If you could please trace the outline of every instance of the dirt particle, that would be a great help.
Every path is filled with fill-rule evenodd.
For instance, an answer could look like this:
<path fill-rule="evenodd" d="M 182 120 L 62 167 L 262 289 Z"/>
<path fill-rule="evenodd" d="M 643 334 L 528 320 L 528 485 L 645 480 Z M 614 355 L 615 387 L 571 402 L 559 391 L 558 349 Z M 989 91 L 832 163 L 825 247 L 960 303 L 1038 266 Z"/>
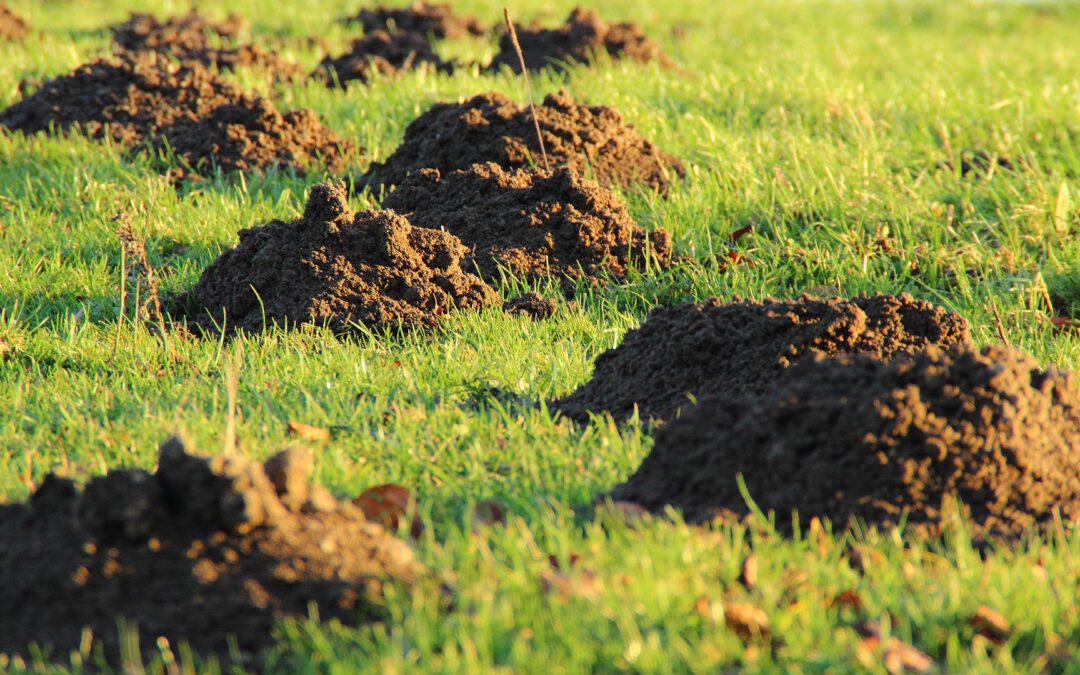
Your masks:
<path fill-rule="evenodd" d="M 326 81 L 328 86 L 344 86 L 351 81 L 367 82 L 376 74 L 383 76 L 393 76 L 405 71 L 425 67 L 447 74 L 453 73 L 454 67 L 452 63 L 443 60 L 436 55 L 427 39 L 415 33 L 376 31 L 354 41 L 348 52 L 336 57 L 325 57 L 312 76 Z"/>
<path fill-rule="evenodd" d="M 657 61 L 664 65 L 670 65 L 671 61 L 662 51 L 658 44 L 644 34 L 638 25 L 633 23 L 621 23 L 609 24 L 603 21 L 595 11 L 579 7 L 573 9 L 563 25 L 554 29 L 546 29 L 536 24 L 526 27 L 515 27 L 528 70 L 538 70 L 548 67 L 561 69 L 572 63 L 591 65 L 594 61 L 595 55 L 605 53 L 613 59 L 627 59 L 638 62 Z M 495 71 L 506 65 L 516 72 L 520 72 L 520 65 L 508 33 L 500 37 L 499 50 L 489 67 Z"/>
<path fill-rule="evenodd" d="M 275 485 L 267 475 L 281 476 L 278 469 L 239 458 L 191 456 L 181 442 L 173 438 L 162 446 L 158 472 L 114 471 L 90 481 L 81 493 L 66 480 L 47 479 L 26 505 L 0 506 L 0 601 L 7 610 L 0 614 L 0 651 L 28 655 L 31 641 L 62 655 L 79 648 L 84 626 L 90 628 L 111 662 L 120 660 L 117 617 L 138 624 L 143 647 L 152 651 L 159 636 L 176 645 L 185 640 L 199 653 L 230 661 L 229 636 L 234 635 L 247 666 L 258 666 L 258 654 L 271 644 L 272 624 L 286 616 L 307 616 L 309 602 L 317 604 L 321 618 L 353 622 L 373 617 L 385 582 L 411 583 L 422 571 L 405 543 L 369 521 L 350 503 L 333 500 L 333 509 L 309 509 L 302 494 L 310 477 L 310 464 L 287 454 L 286 479 Z"/>
<path fill-rule="evenodd" d="M 782 524 L 795 509 L 804 524 L 812 517 L 829 518 L 841 528 L 852 518 L 883 527 L 896 526 L 907 516 L 906 532 L 935 535 L 942 532 L 954 497 L 968 508 L 976 537 L 1019 537 L 1030 527 L 1051 523 L 1056 508 L 1067 522 L 1080 518 L 1080 395 L 1074 375 L 1054 369 L 1042 370 L 1034 360 L 998 345 L 978 350 L 964 344 L 946 348 L 932 346 L 912 356 L 885 361 L 867 355 L 815 356 L 792 368 L 772 391 L 760 395 L 724 396 L 704 401 L 658 431 L 653 449 L 634 475 L 613 491 L 613 498 L 637 501 L 651 509 L 672 505 L 697 522 L 716 512 L 743 515 L 749 513 L 735 480 L 741 472 L 750 496 L 763 511 L 775 510 Z"/>
<path fill-rule="evenodd" d="M 186 305 L 205 308 L 206 316 L 195 320 L 204 327 L 215 331 L 215 324 L 254 332 L 275 324 L 314 323 L 345 331 L 354 322 L 372 329 L 433 327 L 443 313 L 456 309 L 476 309 L 499 302 L 498 294 L 477 277 L 464 271 L 461 264 L 467 250 L 458 239 L 444 231 L 415 227 L 393 211 L 365 211 L 353 214 L 347 204 L 344 183 L 326 183 L 313 186 L 302 218 L 289 222 L 277 221 L 239 232 L 239 246 L 224 253 L 204 272 Z"/>
<path fill-rule="evenodd" d="M 0 42 L 19 40 L 23 39 L 30 33 L 30 26 L 26 21 L 7 6 L 6 3 L 0 3 Z"/>
<path fill-rule="evenodd" d="M 497 93 L 485 93 L 459 103 L 437 103 L 408 125 L 401 145 L 385 162 L 373 164 L 356 183 L 370 186 L 374 190 L 400 184 L 407 176 L 429 167 L 445 172 L 491 161 L 507 169 L 528 168 L 539 164 L 540 150 L 530 110 Z M 590 175 L 603 185 L 627 187 L 643 184 L 656 191 L 666 192 L 673 180 L 686 174 L 681 163 L 638 135 L 614 108 L 579 104 L 564 90 L 547 96 L 536 111 L 547 154 L 552 164 L 569 166 L 582 175 Z"/>
<path fill-rule="evenodd" d="M 527 292 L 504 303 L 503 310 L 509 314 L 527 316 L 537 320 L 543 320 L 552 317 L 558 308 L 555 300 L 541 296 L 534 292 Z"/>
<path fill-rule="evenodd" d="M 627 333 L 621 344 L 596 358 L 592 379 L 567 396 L 550 404 L 564 415 L 580 422 L 588 421 L 589 413 L 609 412 L 618 421 L 628 420 L 636 407 L 642 420 L 664 421 L 673 419 L 694 401 L 714 396 L 764 392 L 772 388 L 790 365 L 816 354 L 868 353 L 882 360 L 930 346 L 968 343 L 968 324 L 962 317 L 905 294 L 840 299 L 818 300 L 807 296 L 794 300 L 708 302 L 654 310 L 640 327 Z"/>
<path fill-rule="evenodd" d="M 383 201 L 384 206 L 403 214 L 417 227 L 443 228 L 458 238 L 471 250 L 465 264 L 474 263 L 485 278 L 498 280 L 501 266 L 523 279 L 534 280 L 552 276 L 571 284 L 579 278 L 598 285 L 607 276 L 622 280 L 631 266 L 644 267 L 650 262 L 663 265 L 671 258 L 670 237 L 663 229 L 647 232 L 634 223 L 624 203 L 615 193 L 582 179 L 566 167 L 549 172 L 539 169 L 506 171 L 493 162 L 443 174 L 438 169 L 428 169 L 411 176 Z"/>
<path fill-rule="evenodd" d="M 406 7 L 392 8 L 382 5 L 372 8 L 364 8 L 357 15 L 347 18 L 348 22 L 360 23 L 365 33 L 383 30 L 390 32 L 412 33 L 425 38 L 430 37 L 441 39 L 483 35 L 487 30 L 475 17 L 455 14 L 449 4 L 437 3 L 415 2 Z"/>

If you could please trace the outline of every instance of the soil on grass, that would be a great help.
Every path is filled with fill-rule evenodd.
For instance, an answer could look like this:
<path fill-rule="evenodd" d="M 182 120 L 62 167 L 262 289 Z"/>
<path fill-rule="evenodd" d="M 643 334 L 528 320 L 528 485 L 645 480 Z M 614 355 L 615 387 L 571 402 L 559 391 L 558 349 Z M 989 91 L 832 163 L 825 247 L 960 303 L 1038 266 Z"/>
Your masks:
<path fill-rule="evenodd" d="M 325 57 L 312 76 L 326 81 L 328 86 L 346 86 L 349 81 L 369 82 L 374 75 L 393 76 L 409 70 L 427 67 L 439 72 L 453 73 L 454 65 L 438 57 L 426 37 L 414 33 L 377 31 L 354 41 L 349 51 L 337 57 Z"/>
<path fill-rule="evenodd" d="M 151 51 L 169 55 L 181 61 L 195 61 L 207 67 L 230 71 L 242 67 L 259 67 L 271 71 L 276 78 L 284 80 L 296 77 L 301 73 L 298 65 L 281 59 L 276 55 L 251 44 L 236 44 L 244 22 L 238 15 L 231 15 L 223 22 L 218 22 L 205 15 L 192 11 L 187 14 L 172 17 L 162 22 L 148 14 L 134 14 L 125 22 L 112 27 L 114 43 L 118 50 L 135 53 Z"/>
<path fill-rule="evenodd" d="M 475 17 L 455 14 L 449 4 L 437 3 L 415 2 L 405 7 L 393 8 L 382 5 L 374 8 L 364 8 L 356 15 L 345 20 L 352 23 L 360 23 L 365 33 L 381 31 L 412 33 L 425 38 L 432 37 L 441 39 L 483 35 L 487 29 Z"/>
<path fill-rule="evenodd" d="M 44 132 L 54 128 L 66 132 L 76 127 L 94 139 L 108 138 L 122 145 L 133 146 L 143 141 L 164 127 L 182 121 L 202 118 L 218 106 L 242 98 L 242 92 L 235 86 L 222 80 L 207 69 L 195 63 L 178 64 L 151 54 L 142 54 L 95 60 L 79 67 L 71 73 L 48 80 L 34 93 L 0 112 L 0 125 L 30 133 Z"/>
<path fill-rule="evenodd" d="M 489 163 L 443 174 L 438 169 L 425 169 L 407 179 L 383 201 L 383 206 L 405 215 L 414 226 L 445 230 L 460 239 L 469 249 L 465 267 L 475 266 L 487 280 L 499 279 L 500 267 L 527 281 L 556 277 L 570 290 L 578 279 L 596 286 L 610 277 L 621 281 L 630 267 L 665 266 L 671 259 L 670 235 L 663 229 L 647 231 L 635 224 L 622 200 L 615 193 L 579 177 L 572 169 L 507 171 L 495 164 Z"/>
<path fill-rule="evenodd" d="M 230 662 L 229 637 L 234 635 L 245 666 L 258 667 L 259 653 L 270 644 L 273 622 L 288 616 L 307 616 L 310 602 L 317 606 L 320 618 L 353 623 L 376 616 L 386 582 L 412 583 L 422 571 L 406 544 L 366 518 L 356 505 L 337 500 L 321 487 L 309 484 L 314 459 L 308 451 L 286 450 L 262 464 L 235 457 L 204 458 L 189 454 L 178 439 L 162 444 L 157 471 L 117 470 L 89 482 L 82 492 L 69 480 L 50 474 L 26 504 L 0 506 L 0 605 L 0 652 L 25 654 L 33 641 L 62 661 L 79 648 L 84 627 L 89 627 L 112 664 L 121 657 L 117 618 L 138 627 L 142 651 L 157 652 L 157 639 L 164 635 L 174 652 L 186 640 L 196 652 Z"/>
<path fill-rule="evenodd" d="M 865 353 L 881 360 L 912 353 L 929 346 L 969 343 L 968 324 L 961 316 L 905 294 L 822 300 L 804 296 L 796 300 L 735 301 L 726 304 L 717 300 L 654 310 L 640 327 L 627 333 L 620 345 L 596 357 L 592 379 L 567 396 L 552 403 L 552 408 L 577 421 L 587 422 L 591 413 L 609 412 L 618 422 L 630 419 L 636 407 L 642 420 L 659 422 L 672 420 L 693 401 L 715 396 L 768 392 L 790 366 L 811 356 Z"/>
<path fill-rule="evenodd" d="M 1031 527 L 1050 523 L 1057 508 L 1066 522 L 1080 520 L 1080 391 L 1075 375 L 1053 369 L 1042 371 L 1036 361 L 1003 347 L 954 346 L 950 348 L 931 347 L 913 356 L 886 362 L 864 355 L 813 359 L 794 367 L 772 392 L 760 396 L 722 397 L 705 401 L 659 431 L 652 451 L 634 475 L 613 491 L 613 498 L 638 503 L 651 510 L 673 505 L 693 521 L 749 514 L 735 479 L 741 472 L 750 496 L 763 511 L 775 510 L 780 524 L 791 524 L 790 514 L 796 509 L 804 525 L 813 516 L 830 519 L 841 528 L 852 518 L 883 527 L 896 526 L 907 516 L 907 531 L 935 536 L 951 518 L 948 506 L 955 496 L 969 509 L 976 538 L 1015 538 Z"/>
<path fill-rule="evenodd" d="M 354 322 L 374 330 L 435 327 L 442 315 L 456 309 L 476 309 L 502 301 L 493 289 L 461 266 L 467 250 L 457 238 L 444 231 L 414 227 L 403 217 L 391 211 L 350 212 L 343 183 L 326 183 L 313 186 L 302 218 L 290 222 L 276 221 L 252 229 L 240 230 L 238 247 L 224 253 L 205 271 L 184 306 L 200 308 L 202 317 L 195 319 L 197 325 L 215 331 L 217 326 L 255 331 L 274 325 L 302 323 L 325 324 L 336 330 L 347 330 Z"/>
<path fill-rule="evenodd" d="M 4 3 L 0 2 L 0 42 L 17 40 L 21 40 L 29 34 L 30 29 L 29 25 L 24 19 L 14 12 Z"/>
<path fill-rule="evenodd" d="M 498 93 L 485 93 L 459 103 L 438 103 L 408 125 L 402 144 L 385 162 L 373 164 L 357 182 L 376 190 L 400 184 L 406 176 L 427 168 L 435 168 L 445 173 L 455 169 L 466 169 L 473 164 L 493 162 L 509 170 L 543 165 L 531 111 Z M 632 126 L 625 124 L 620 113 L 613 108 L 578 104 L 565 90 L 547 96 L 536 111 L 549 161 L 555 166 L 564 165 L 605 185 L 628 187 L 640 183 L 662 193 L 667 191 L 671 180 L 684 177 L 685 171 L 681 163 L 638 135 Z"/>
<path fill-rule="evenodd" d="M 503 310 L 512 315 L 527 316 L 537 320 L 547 319 L 553 316 L 558 308 L 555 299 L 546 298 L 534 292 L 527 292 L 504 303 Z"/>
<path fill-rule="evenodd" d="M 657 61 L 664 65 L 670 65 L 671 61 L 663 52 L 657 43 L 645 35 L 636 23 L 609 24 L 603 21 L 595 11 L 578 7 L 572 10 L 564 25 L 554 29 L 547 29 L 535 24 L 516 28 L 526 67 L 530 70 L 540 70 L 547 67 L 560 69 L 572 63 L 591 65 L 598 54 L 606 54 L 614 59 L 627 59 L 639 62 Z M 520 72 L 520 62 L 508 33 L 500 37 L 499 50 L 488 67 L 494 71 L 508 65 L 516 74 Z"/>
<path fill-rule="evenodd" d="M 160 150 L 167 146 L 184 165 L 171 169 L 170 176 L 173 180 L 194 179 L 218 169 L 224 173 L 261 171 L 283 169 L 303 173 L 315 167 L 324 167 L 331 171 L 340 171 L 348 159 L 359 154 L 360 148 L 349 141 L 342 139 L 321 123 L 316 113 L 306 108 L 280 113 L 269 100 L 257 95 L 246 94 L 230 102 L 223 103 L 198 119 L 183 119 L 162 129 L 151 145 Z"/>

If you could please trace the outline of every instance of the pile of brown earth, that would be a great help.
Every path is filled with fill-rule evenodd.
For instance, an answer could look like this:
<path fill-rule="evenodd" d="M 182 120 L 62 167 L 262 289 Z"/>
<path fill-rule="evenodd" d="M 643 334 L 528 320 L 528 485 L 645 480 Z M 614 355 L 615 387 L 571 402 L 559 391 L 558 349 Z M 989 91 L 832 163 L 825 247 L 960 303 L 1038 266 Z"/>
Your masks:
<path fill-rule="evenodd" d="M 750 511 L 735 479 L 742 473 L 750 497 L 763 511 L 774 511 L 780 524 L 788 526 L 795 510 L 804 526 L 811 517 L 828 518 L 840 528 L 852 519 L 887 528 L 906 522 L 906 531 L 934 536 L 947 526 L 956 497 L 968 508 L 976 539 L 1013 538 L 1052 522 L 1057 510 L 1066 522 L 1080 520 L 1080 392 L 1074 375 L 1053 369 L 1042 371 L 1037 362 L 1007 348 L 955 346 L 947 349 L 932 347 L 913 356 L 886 362 L 866 355 L 812 359 L 793 368 L 771 393 L 721 397 L 702 402 L 659 431 L 654 447 L 635 474 L 615 489 L 611 496 L 657 510 L 670 504 L 695 523 L 717 517 L 745 516 Z"/>
<path fill-rule="evenodd" d="M 27 22 L 17 14 L 12 11 L 5 3 L 0 2 L 0 42 L 16 40 L 20 40 L 24 38 L 29 34 L 30 28 Z"/>
<path fill-rule="evenodd" d="M 618 421 L 628 420 L 637 411 L 643 421 L 670 421 L 691 406 L 692 401 L 720 395 L 733 396 L 771 391 L 791 365 L 814 356 L 865 353 L 881 360 L 915 352 L 932 345 L 946 346 L 969 343 L 968 324 L 962 317 L 905 294 L 839 299 L 819 300 L 804 296 L 796 300 L 736 301 L 724 304 L 718 300 L 654 310 L 640 327 L 627 333 L 621 344 L 596 358 L 592 379 L 564 398 L 551 402 L 551 408 L 576 421 L 587 422 L 590 414 L 608 412 Z"/>
<path fill-rule="evenodd" d="M 223 71 L 252 66 L 268 69 L 279 79 L 289 79 L 301 73 L 299 67 L 253 45 L 236 43 L 244 22 L 238 15 L 231 15 L 223 22 L 217 22 L 205 15 L 192 11 L 185 15 L 171 17 L 163 22 L 148 14 L 133 14 L 128 21 L 113 27 L 113 40 L 118 51 L 131 53 L 154 52 L 169 55 L 181 61 L 193 61 L 207 67 Z M 209 39 L 212 34 L 223 44 L 216 44 Z"/>
<path fill-rule="evenodd" d="M 509 170 L 543 164 L 531 111 L 495 92 L 476 96 L 462 103 L 437 103 L 408 125 L 402 145 L 384 162 L 373 164 L 357 182 L 374 190 L 400 184 L 406 176 L 426 168 L 436 168 L 444 173 L 484 162 L 493 162 Z M 584 175 L 588 172 L 603 185 L 627 187 L 636 184 L 644 184 L 659 192 L 666 192 L 670 179 L 686 175 L 681 163 L 638 135 L 631 126 L 625 124 L 618 111 L 609 107 L 578 105 L 564 90 L 546 97 L 536 111 L 548 159 L 554 166 L 565 165 Z"/>
<path fill-rule="evenodd" d="M 350 81 L 369 82 L 374 75 L 392 76 L 408 70 L 427 67 L 439 72 L 452 73 L 454 69 L 453 64 L 442 60 L 435 53 L 426 37 L 414 33 L 377 31 L 354 41 L 349 51 L 338 57 L 325 57 L 312 76 L 326 81 L 328 86 L 344 86 Z"/>
<path fill-rule="evenodd" d="M 245 93 L 196 62 L 176 63 L 153 53 L 126 54 L 110 59 L 99 59 L 76 69 L 73 73 L 49 80 L 37 91 L 0 113 L 0 125 L 33 134 L 56 128 L 64 132 L 78 128 L 94 139 L 108 138 L 137 152 L 142 144 L 160 148 L 167 145 L 185 165 L 172 171 L 175 178 L 210 172 L 216 166 L 227 172 L 282 168 L 303 172 L 316 163 L 339 169 L 345 159 L 359 150 L 323 126 L 312 111 L 301 110 L 279 113 L 267 99 Z"/>
<path fill-rule="evenodd" d="M 601 20 L 596 12 L 578 7 L 572 10 L 564 25 L 555 29 L 547 29 L 534 25 L 516 29 L 527 69 L 538 70 L 548 67 L 562 68 L 572 63 L 591 64 L 597 54 L 605 53 L 614 59 L 628 59 L 639 62 L 657 61 L 667 66 L 671 62 L 655 42 L 646 36 L 635 23 L 609 24 Z M 515 72 L 520 72 L 520 62 L 509 35 L 505 33 L 500 39 L 500 48 L 489 67 L 495 71 L 506 65 Z"/>
<path fill-rule="evenodd" d="M 423 573 L 407 544 L 366 519 L 358 506 L 337 500 L 324 489 L 310 483 L 313 459 L 309 451 L 286 450 L 262 464 L 231 457 L 202 458 L 189 454 L 181 442 L 173 438 L 162 446 L 156 473 L 121 469 L 90 481 L 81 493 L 71 481 L 50 474 L 27 503 L 0 507 L 0 652 L 24 655 L 32 642 L 64 659 L 81 645 L 84 627 L 90 629 L 111 663 L 120 661 L 119 617 L 138 629 L 144 652 L 157 651 L 157 638 L 164 636 L 174 650 L 185 641 L 198 653 L 231 661 L 229 639 L 234 636 L 245 666 L 257 667 L 261 650 L 271 645 L 272 624 L 286 616 L 307 616 L 310 603 L 316 604 L 320 617 L 351 623 L 376 617 L 385 583 L 411 583 Z"/>
<path fill-rule="evenodd" d="M 345 21 L 360 23 L 365 33 L 381 31 L 412 33 L 426 38 L 430 36 L 438 39 L 457 38 L 469 35 L 476 36 L 483 35 L 487 30 L 475 17 L 456 15 L 449 4 L 431 4 L 424 2 L 415 2 L 407 7 L 391 8 L 383 5 L 373 8 L 364 8 L 356 16 L 350 17 Z"/>
<path fill-rule="evenodd" d="M 457 238 L 445 231 L 415 227 L 393 211 L 366 211 L 353 214 L 348 207 L 344 183 L 327 183 L 313 186 L 302 218 L 291 222 L 274 221 L 261 227 L 239 231 L 239 246 L 224 253 L 205 271 L 184 306 L 200 310 L 195 324 L 211 330 L 220 327 L 258 331 L 270 326 L 301 323 L 324 324 L 336 330 L 347 330 L 353 324 L 361 324 L 373 330 L 435 327 L 442 315 L 456 309 L 476 309 L 502 302 L 496 292 L 476 276 L 462 269 L 466 249 Z"/>
<path fill-rule="evenodd" d="M 468 246 L 467 269 L 475 265 L 486 279 L 498 279 L 501 266 L 520 278 L 534 280 L 555 277 L 572 289 L 575 279 L 597 284 L 607 278 L 623 279 L 630 267 L 665 266 L 671 259 L 670 237 L 664 229 L 647 232 L 635 224 L 622 200 L 613 192 L 581 178 L 572 169 L 507 171 L 491 162 L 444 174 L 436 169 L 426 169 L 409 177 L 383 201 L 383 206 L 404 215 L 414 226 L 445 230 Z"/>

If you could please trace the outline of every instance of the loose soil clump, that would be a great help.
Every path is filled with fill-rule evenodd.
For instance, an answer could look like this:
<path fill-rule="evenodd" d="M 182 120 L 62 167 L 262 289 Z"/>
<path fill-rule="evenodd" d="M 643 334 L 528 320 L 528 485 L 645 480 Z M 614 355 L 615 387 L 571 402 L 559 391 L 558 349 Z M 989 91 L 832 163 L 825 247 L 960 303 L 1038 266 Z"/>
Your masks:
<path fill-rule="evenodd" d="M 195 61 L 205 66 L 223 71 L 230 71 L 240 67 L 260 67 L 271 71 L 280 79 L 290 79 L 300 74 L 299 66 L 282 60 L 276 55 L 250 44 L 236 45 L 236 41 L 241 32 L 243 21 L 238 15 L 232 14 L 223 22 L 217 22 L 202 14 L 192 11 L 185 15 L 171 17 L 163 22 L 148 14 L 133 14 L 129 20 L 113 27 L 114 44 L 118 50 L 135 53 L 148 51 L 169 55 L 181 61 Z M 215 35 L 222 44 L 215 44 L 210 37 Z"/>
<path fill-rule="evenodd" d="M 34 93 L 0 112 L 0 125 L 30 133 L 46 132 L 53 128 L 66 132 L 76 127 L 94 139 L 108 138 L 122 145 L 133 146 L 143 141 L 164 127 L 185 120 L 191 121 L 204 117 L 218 106 L 241 98 L 243 94 L 237 87 L 220 79 L 204 67 L 193 63 L 177 64 L 155 56 L 143 54 L 93 60 L 70 73 L 49 80 Z"/>
<path fill-rule="evenodd" d="M 196 319 L 196 324 L 211 331 L 222 325 L 228 330 L 260 331 L 275 324 L 323 323 L 337 330 L 348 330 L 352 324 L 360 324 L 377 331 L 386 328 L 426 328 L 435 326 L 442 315 L 455 309 L 478 309 L 501 301 L 496 293 L 478 277 L 462 269 L 466 248 L 448 232 L 412 226 L 405 218 L 391 211 L 350 212 L 343 183 L 323 183 L 312 188 L 303 217 L 291 222 L 275 221 L 260 227 L 239 231 L 239 246 L 222 254 L 204 273 L 184 306 L 204 308 L 205 317 Z"/>
<path fill-rule="evenodd" d="M 486 162 L 493 162 L 507 169 L 525 168 L 541 164 L 541 154 L 531 112 L 527 106 L 520 106 L 499 93 L 485 93 L 461 103 L 437 103 L 408 125 L 402 145 L 383 163 L 374 163 L 357 182 L 376 190 L 400 184 L 406 176 L 427 168 L 436 168 L 444 173 Z M 603 185 L 627 187 L 642 183 L 661 193 L 666 192 L 673 178 L 685 176 L 685 171 L 681 163 L 638 135 L 614 108 L 578 104 L 565 90 L 547 96 L 536 112 L 548 158 L 553 165 L 566 165 L 583 175 L 590 175 Z"/>
<path fill-rule="evenodd" d="M 609 24 L 601 20 L 597 12 L 578 7 L 572 10 L 564 25 L 555 29 L 546 29 L 535 24 L 516 29 L 526 66 L 530 70 L 540 70 L 546 67 L 562 69 L 573 63 L 592 65 L 597 54 L 605 53 L 614 59 L 627 59 L 643 63 L 657 61 L 666 66 L 672 63 L 656 43 L 645 35 L 636 23 Z M 522 70 L 509 33 L 500 37 L 499 50 L 489 67 L 493 71 L 508 65 L 516 74 Z"/>
<path fill-rule="evenodd" d="M 383 201 L 383 206 L 405 215 L 414 226 L 445 230 L 460 239 L 470 250 L 465 266 L 475 265 L 486 279 L 499 279 L 500 267 L 527 281 L 555 277 L 569 290 L 577 279 L 596 285 L 608 278 L 624 279 L 629 268 L 668 264 L 671 256 L 670 236 L 663 228 L 648 232 L 635 224 L 622 200 L 613 192 L 580 178 L 572 169 L 507 171 L 495 164 L 489 163 L 443 174 L 438 169 L 425 169 L 410 177 Z"/>
<path fill-rule="evenodd" d="M 474 17 L 455 14 L 449 4 L 438 3 L 415 2 L 406 7 L 393 8 L 382 5 L 374 8 L 364 8 L 357 15 L 347 18 L 347 22 L 360 23 L 365 33 L 380 31 L 412 33 L 425 38 L 430 36 L 439 39 L 481 36 L 486 32 L 486 28 Z"/>
<path fill-rule="evenodd" d="M 742 473 L 750 496 L 762 510 L 775 512 L 782 526 L 796 509 L 803 524 L 813 517 L 828 518 L 842 528 L 852 517 L 887 529 L 907 519 L 906 531 L 927 535 L 939 535 L 950 518 L 949 503 L 955 496 L 969 509 L 976 539 L 1020 537 L 1029 527 L 1049 524 L 1057 508 L 1066 522 L 1080 520 L 1080 392 L 1075 376 L 1052 368 L 1044 372 L 1036 361 L 1004 347 L 932 347 L 913 356 L 886 362 L 865 355 L 830 358 L 816 357 L 793 368 L 774 391 L 760 396 L 711 398 L 660 430 L 653 449 L 632 478 L 614 490 L 612 498 L 634 502 L 652 510 L 674 505 L 692 522 L 750 513 L 735 480 Z"/>
<path fill-rule="evenodd" d="M 331 171 L 341 171 L 349 157 L 359 154 L 360 148 L 341 138 L 321 123 L 316 113 L 306 108 L 280 113 L 269 100 L 257 95 L 246 94 L 231 102 L 223 103 L 199 119 L 183 119 L 161 130 L 153 145 L 159 150 L 166 146 L 183 162 L 183 166 L 173 168 L 170 174 L 175 181 L 210 174 L 217 168 L 224 173 L 262 171 L 277 168 L 303 173 L 317 166 L 324 166 Z"/>
<path fill-rule="evenodd" d="M 328 86 L 345 86 L 349 81 L 369 82 L 374 75 L 393 76 L 412 69 L 428 67 L 438 72 L 453 74 L 454 67 L 452 63 L 444 61 L 435 54 L 428 39 L 416 33 L 376 31 L 354 41 L 349 51 L 341 56 L 324 58 L 312 76 L 324 80 Z"/>
<path fill-rule="evenodd" d="M 81 493 L 69 479 L 49 475 L 27 503 L 0 507 L 0 632 L 0 652 L 25 654 L 33 641 L 62 660 L 81 643 L 83 627 L 89 627 L 111 663 L 120 661 L 119 617 L 138 627 L 143 651 L 156 651 L 156 638 L 163 635 L 175 651 L 185 641 L 198 653 L 230 661 L 229 636 L 234 635 L 245 665 L 257 667 L 259 653 L 271 643 L 270 628 L 282 617 L 308 615 L 309 602 L 317 605 L 320 618 L 353 622 L 375 617 L 386 582 L 412 583 L 423 571 L 405 543 L 366 519 L 358 507 L 335 499 L 324 488 L 309 484 L 314 459 L 309 451 L 285 450 L 262 464 L 235 457 L 202 458 L 188 453 L 181 441 L 173 438 L 161 446 L 157 471 L 117 470 L 90 481 Z"/>
<path fill-rule="evenodd" d="M 504 303 L 503 310 L 509 314 L 514 315 L 527 316 L 537 320 L 542 320 L 550 318 L 554 315 L 557 309 L 557 304 L 555 300 L 541 296 L 534 292 L 527 292 Z"/>
<path fill-rule="evenodd" d="M 608 412 L 618 421 L 628 420 L 637 408 L 641 420 L 661 422 L 674 419 L 694 401 L 719 395 L 732 396 L 770 391 L 789 366 L 815 355 L 865 353 L 881 360 L 912 353 L 932 345 L 966 344 L 970 341 L 967 322 L 960 316 L 907 295 L 878 295 L 848 299 L 817 300 L 805 295 L 797 300 L 735 301 L 726 304 L 714 298 L 704 303 L 655 309 L 640 327 L 627 333 L 621 344 L 597 357 L 592 379 L 564 398 L 552 402 L 552 408 L 577 421 L 587 423 L 590 413 Z"/>
<path fill-rule="evenodd" d="M 4 3 L 0 3 L 0 42 L 20 40 L 24 39 L 30 32 L 29 24 L 21 17 L 14 12 Z"/>

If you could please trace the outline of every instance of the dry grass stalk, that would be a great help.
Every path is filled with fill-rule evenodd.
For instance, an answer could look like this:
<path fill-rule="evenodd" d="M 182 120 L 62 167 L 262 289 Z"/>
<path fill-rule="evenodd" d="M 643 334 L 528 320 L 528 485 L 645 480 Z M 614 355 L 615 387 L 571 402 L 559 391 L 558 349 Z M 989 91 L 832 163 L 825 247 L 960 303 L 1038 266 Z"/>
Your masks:
<path fill-rule="evenodd" d="M 537 117 L 531 84 L 523 53 L 507 9 L 504 6 L 504 18 L 511 42 L 519 61 L 526 88 L 535 129 L 538 139 L 544 165 L 546 171 L 550 171 L 550 167 L 541 131 Z"/>

